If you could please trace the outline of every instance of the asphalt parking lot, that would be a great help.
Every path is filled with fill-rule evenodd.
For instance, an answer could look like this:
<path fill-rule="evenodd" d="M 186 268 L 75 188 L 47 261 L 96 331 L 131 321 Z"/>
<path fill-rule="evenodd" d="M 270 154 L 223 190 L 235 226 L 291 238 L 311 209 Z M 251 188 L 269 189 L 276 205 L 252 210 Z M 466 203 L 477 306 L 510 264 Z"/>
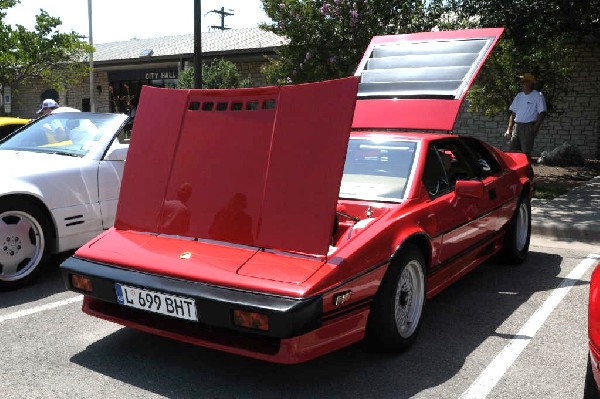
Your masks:
<path fill-rule="evenodd" d="M 578 398 L 582 395 L 587 353 L 587 299 L 590 275 L 600 248 L 588 245 L 559 244 L 534 238 L 530 256 L 525 264 L 513 268 L 487 262 L 429 302 L 421 332 L 415 346 L 405 353 L 394 356 L 367 352 L 358 344 L 307 363 L 290 366 L 281 366 L 204 349 L 139 332 L 87 316 L 80 311 L 81 297 L 64 289 L 57 267 L 52 268 L 36 286 L 0 294 L 0 351 L 1 367 L 0 390 L 2 398 L 161 398 L 333 398 L 413 398 Z"/>

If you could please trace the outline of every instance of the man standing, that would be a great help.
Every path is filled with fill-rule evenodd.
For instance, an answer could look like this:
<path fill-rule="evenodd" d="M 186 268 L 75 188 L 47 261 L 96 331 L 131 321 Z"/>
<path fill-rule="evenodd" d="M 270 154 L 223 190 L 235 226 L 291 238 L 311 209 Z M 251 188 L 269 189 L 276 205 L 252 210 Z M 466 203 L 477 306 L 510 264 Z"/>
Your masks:
<path fill-rule="evenodd" d="M 516 96 L 509 108 L 511 112 L 508 123 L 508 128 L 504 135 L 504 139 L 509 140 L 509 151 L 516 151 L 524 153 L 530 158 L 533 149 L 534 141 L 544 119 L 547 110 L 545 100 L 541 92 L 534 90 L 535 76 L 530 73 L 526 73 L 519 77 L 522 91 Z"/>

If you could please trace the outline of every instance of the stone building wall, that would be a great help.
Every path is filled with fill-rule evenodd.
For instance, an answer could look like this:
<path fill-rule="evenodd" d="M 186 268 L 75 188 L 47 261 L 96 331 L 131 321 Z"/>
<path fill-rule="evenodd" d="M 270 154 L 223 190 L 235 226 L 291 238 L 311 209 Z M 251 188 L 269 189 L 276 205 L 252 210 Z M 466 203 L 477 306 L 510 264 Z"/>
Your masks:
<path fill-rule="evenodd" d="M 42 93 L 53 88 L 41 80 L 36 80 L 12 89 L 12 105 L 11 116 L 15 116 L 27 118 L 33 118 L 38 117 L 36 113 L 42 101 Z M 61 106 L 67 106 L 79 109 L 82 109 L 82 102 L 84 98 L 89 98 L 89 75 L 82 79 L 80 84 L 71 86 L 66 90 L 58 92 L 58 101 Z M 102 88 L 101 92 L 95 89 L 96 99 L 96 111 L 101 112 L 109 112 L 108 81 L 108 77 L 107 73 L 97 71 L 94 75 L 95 86 L 99 86 Z"/>
<path fill-rule="evenodd" d="M 536 139 L 533 152 L 533 156 L 539 156 L 542 151 L 551 150 L 567 142 L 578 148 L 586 159 L 600 159 L 600 42 L 579 44 L 575 49 L 573 71 L 567 94 L 563 97 L 558 105 L 560 112 L 548 114 Z M 480 138 L 491 144 L 503 149 L 508 148 L 501 135 L 506 131 L 508 120 L 508 113 L 492 117 L 487 117 L 477 113 L 469 112 L 464 105 L 456 122 L 455 133 L 462 135 L 468 135 Z"/>
<path fill-rule="evenodd" d="M 38 81 L 30 81 L 26 84 L 12 87 L 12 109 L 10 115 L 13 116 L 27 118 L 35 118 L 38 110 L 42 101 L 41 96 L 46 90 L 51 89 L 51 86 L 40 80 Z"/>
<path fill-rule="evenodd" d="M 252 86 L 256 87 L 268 85 L 265 77 L 261 72 L 261 67 L 266 64 L 266 60 L 263 62 L 254 62 L 236 63 L 238 70 L 243 79 L 250 76 Z"/>
<path fill-rule="evenodd" d="M 94 72 L 94 84 L 95 106 L 96 112 L 109 112 L 109 89 L 108 74 L 105 72 Z M 61 94 L 61 98 L 64 98 L 62 105 L 67 105 L 79 109 L 83 108 L 82 100 L 91 98 L 90 97 L 89 76 L 87 76 L 77 85 L 72 86 L 67 90 Z"/>

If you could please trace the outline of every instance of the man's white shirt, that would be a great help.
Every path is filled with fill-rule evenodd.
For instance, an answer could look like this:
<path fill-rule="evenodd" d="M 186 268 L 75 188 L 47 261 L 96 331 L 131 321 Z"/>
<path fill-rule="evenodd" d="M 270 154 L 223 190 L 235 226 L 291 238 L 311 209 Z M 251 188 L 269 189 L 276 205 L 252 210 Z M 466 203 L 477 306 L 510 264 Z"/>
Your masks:
<path fill-rule="evenodd" d="M 535 122 L 539 114 L 547 111 L 546 104 L 544 97 L 538 90 L 532 90 L 528 95 L 523 92 L 518 93 L 509 108 L 509 110 L 515 113 L 515 117 L 514 121 L 517 123 L 526 123 Z"/>

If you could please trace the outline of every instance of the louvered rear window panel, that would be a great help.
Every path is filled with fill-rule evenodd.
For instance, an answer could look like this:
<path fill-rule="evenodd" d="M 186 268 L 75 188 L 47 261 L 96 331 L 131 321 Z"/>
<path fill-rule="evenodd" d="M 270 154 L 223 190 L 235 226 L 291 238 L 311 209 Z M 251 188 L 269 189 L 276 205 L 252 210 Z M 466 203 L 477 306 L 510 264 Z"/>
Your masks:
<path fill-rule="evenodd" d="M 474 39 L 440 40 L 430 41 L 403 41 L 381 44 L 374 46 L 371 55 L 360 74 L 361 78 L 358 93 L 358 98 L 440 98 L 457 99 L 461 97 L 473 75 L 482 61 L 489 47 L 493 42 L 493 38 L 478 38 Z"/>

